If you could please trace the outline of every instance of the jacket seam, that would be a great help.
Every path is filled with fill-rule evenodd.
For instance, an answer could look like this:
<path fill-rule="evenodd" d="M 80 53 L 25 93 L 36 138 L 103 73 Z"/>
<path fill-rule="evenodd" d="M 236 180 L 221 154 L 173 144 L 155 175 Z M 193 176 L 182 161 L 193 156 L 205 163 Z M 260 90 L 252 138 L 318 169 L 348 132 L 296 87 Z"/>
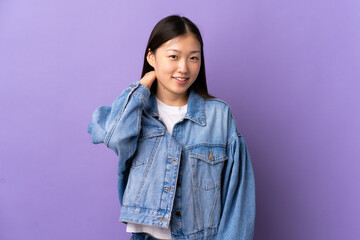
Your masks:
<path fill-rule="evenodd" d="M 141 102 L 140 108 L 144 108 L 142 107 L 145 106 L 146 102 L 145 96 L 137 93 L 136 94 L 136 90 L 140 88 L 143 88 L 139 82 L 137 82 L 135 86 L 132 88 L 128 94 L 124 105 L 120 111 L 117 115 L 115 119 L 115 121 L 111 127 L 108 133 L 106 134 L 104 144 L 108 147 L 113 134 L 113 133 L 118 125 L 125 109 L 129 102 L 129 100 L 132 94 L 133 95 L 135 96 L 142 101 Z M 144 84 L 143 86 L 146 88 L 147 88 Z"/>
<path fill-rule="evenodd" d="M 202 142 L 197 144 L 189 146 L 183 148 L 183 151 L 187 151 L 187 150 L 201 146 L 217 147 L 226 147 L 226 144 L 216 143 L 215 144 L 213 143 Z"/>
<path fill-rule="evenodd" d="M 219 186 L 216 191 L 217 191 L 214 202 L 212 208 L 209 218 L 209 223 L 208 227 L 209 227 L 213 224 L 214 216 L 213 216 L 214 214 L 217 201 L 218 201 L 221 190 L 221 189 Z"/>
<path fill-rule="evenodd" d="M 115 121 L 112 125 L 108 133 L 106 134 L 104 143 L 105 143 L 106 146 L 109 147 L 109 143 L 115 129 L 120 121 L 122 114 L 129 101 L 129 99 L 131 95 L 134 90 L 130 90 L 130 91 L 127 96 L 125 103 L 118 114 L 117 115 L 115 119 Z"/>
<path fill-rule="evenodd" d="M 241 136 L 241 134 L 237 132 L 235 133 L 227 140 L 227 145 L 226 143 L 227 146 L 232 144 L 235 140 L 237 138 Z"/>

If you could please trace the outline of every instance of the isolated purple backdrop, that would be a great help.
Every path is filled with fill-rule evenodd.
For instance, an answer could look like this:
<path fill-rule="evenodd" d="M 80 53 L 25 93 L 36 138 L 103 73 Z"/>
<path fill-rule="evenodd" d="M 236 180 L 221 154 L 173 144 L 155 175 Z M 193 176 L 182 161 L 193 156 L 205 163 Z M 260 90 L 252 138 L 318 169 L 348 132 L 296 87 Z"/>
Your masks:
<path fill-rule="evenodd" d="M 360 93 L 360 1 L 315 0 L 229 1 L 141 1 L 129 3 L 117 1 L 45 1 L 35 0 L 9 1 L 5 0 L 0 2 L 0 182 L 0 240 L 34 239 L 38 240 L 83 239 L 130 239 L 130 234 L 125 232 L 125 225 L 118 222 L 120 208 L 116 190 L 117 159 L 115 154 L 104 146 L 91 144 L 87 128 L 93 110 L 100 105 L 109 105 L 129 83 L 140 78 L 145 47 L 152 28 L 162 18 L 171 14 L 179 14 L 193 20 L 203 34 L 209 92 L 228 103 L 231 107 L 240 131 L 247 141 L 256 177 L 256 190 L 257 210 L 255 232 L 255 240 L 355 239 L 359 236 L 360 190 L 358 186 L 360 163 L 360 116 L 359 111 Z"/>

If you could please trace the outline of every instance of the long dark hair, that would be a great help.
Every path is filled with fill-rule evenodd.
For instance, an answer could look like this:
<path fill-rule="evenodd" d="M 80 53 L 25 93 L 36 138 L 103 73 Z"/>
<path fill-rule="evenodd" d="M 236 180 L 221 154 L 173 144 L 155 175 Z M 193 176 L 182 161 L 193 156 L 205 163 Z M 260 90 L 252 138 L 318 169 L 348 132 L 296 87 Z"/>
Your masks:
<path fill-rule="evenodd" d="M 147 61 L 147 55 L 150 48 L 153 53 L 164 43 L 172 39 L 188 33 L 192 33 L 197 38 L 201 45 L 201 64 L 198 76 L 197 78 L 188 90 L 193 89 L 204 98 L 216 98 L 209 94 L 207 89 L 205 69 L 205 64 L 203 50 L 203 43 L 201 35 L 199 30 L 195 24 L 186 17 L 182 17 L 178 15 L 171 15 L 164 18 L 157 23 L 151 32 L 145 52 L 143 69 L 141 79 L 147 72 L 155 70 Z M 150 89 L 151 92 L 156 92 L 157 84 L 157 78 L 153 83 Z"/>

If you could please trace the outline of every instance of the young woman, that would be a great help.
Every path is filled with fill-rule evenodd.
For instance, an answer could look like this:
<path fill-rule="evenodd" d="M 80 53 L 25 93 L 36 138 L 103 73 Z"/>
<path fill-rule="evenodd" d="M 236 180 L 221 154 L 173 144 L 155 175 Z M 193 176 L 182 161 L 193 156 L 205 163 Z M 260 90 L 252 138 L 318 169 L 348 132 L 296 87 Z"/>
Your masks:
<path fill-rule="evenodd" d="M 255 215 L 255 183 L 254 174 L 248 150 L 243 137 L 238 130 L 229 105 L 225 102 L 210 95 L 207 90 L 202 36 L 198 29 L 188 18 L 172 14 L 158 22 L 151 33 L 146 49 L 141 80 L 131 83 L 110 106 L 101 106 L 94 111 L 92 121 L 87 128 L 92 137 L 92 143 L 103 143 L 118 155 L 118 192 L 121 209 L 119 221 L 127 224 L 127 232 L 133 232 L 131 239 L 185 239 L 248 240 L 253 239 Z"/>

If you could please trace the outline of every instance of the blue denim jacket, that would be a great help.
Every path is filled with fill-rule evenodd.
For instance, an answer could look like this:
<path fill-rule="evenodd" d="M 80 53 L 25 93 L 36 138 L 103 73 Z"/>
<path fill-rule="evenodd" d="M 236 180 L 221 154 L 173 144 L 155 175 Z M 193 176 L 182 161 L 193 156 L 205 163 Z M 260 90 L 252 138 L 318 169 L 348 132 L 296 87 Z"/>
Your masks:
<path fill-rule="evenodd" d="M 130 222 L 167 228 L 170 224 L 172 239 L 237 240 L 253 240 L 255 217 L 255 178 L 248 150 L 244 138 L 238 131 L 229 105 L 220 99 L 205 99 L 191 89 L 189 93 L 187 112 L 184 119 L 174 125 L 172 137 L 166 130 L 165 125 L 159 118 L 155 95 L 144 85 L 137 81 L 131 83 L 116 99 L 111 106 L 101 106 L 93 112 L 92 121 L 87 128 L 93 144 L 103 143 L 118 155 L 118 174 L 117 179 L 118 195 L 121 206 L 119 221 L 126 223 Z"/>

